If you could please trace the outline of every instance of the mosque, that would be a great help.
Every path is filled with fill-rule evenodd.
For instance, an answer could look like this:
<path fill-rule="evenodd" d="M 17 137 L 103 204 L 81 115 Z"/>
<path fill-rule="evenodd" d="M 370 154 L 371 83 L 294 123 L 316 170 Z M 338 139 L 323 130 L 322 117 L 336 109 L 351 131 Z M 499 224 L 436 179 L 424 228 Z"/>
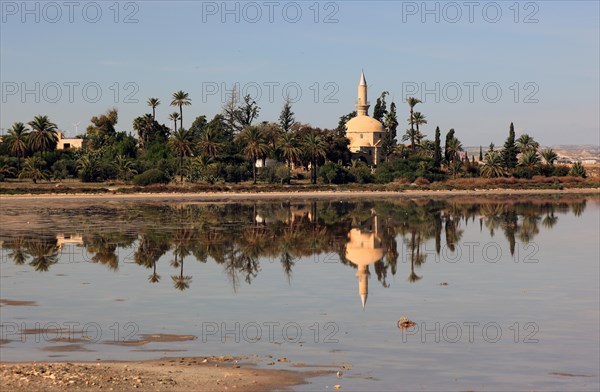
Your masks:
<path fill-rule="evenodd" d="M 358 227 L 351 229 L 348 235 L 348 242 L 346 246 L 345 258 L 357 266 L 357 270 L 356 275 L 358 279 L 359 287 L 359 293 L 362 305 L 364 310 L 367 301 L 368 293 L 369 265 L 373 264 L 383 259 L 384 255 L 383 243 L 381 233 L 382 231 L 381 224 L 378 217 L 372 209 L 371 216 L 365 222 Z"/>
<path fill-rule="evenodd" d="M 384 161 L 381 151 L 385 131 L 382 123 L 368 115 L 369 103 L 367 99 L 367 83 L 363 70 L 358 87 L 358 100 L 356 104 L 357 116 L 353 118 L 346 123 L 346 136 L 350 141 L 349 148 L 352 154 L 352 158 L 362 160 L 370 166 L 375 167 Z"/>

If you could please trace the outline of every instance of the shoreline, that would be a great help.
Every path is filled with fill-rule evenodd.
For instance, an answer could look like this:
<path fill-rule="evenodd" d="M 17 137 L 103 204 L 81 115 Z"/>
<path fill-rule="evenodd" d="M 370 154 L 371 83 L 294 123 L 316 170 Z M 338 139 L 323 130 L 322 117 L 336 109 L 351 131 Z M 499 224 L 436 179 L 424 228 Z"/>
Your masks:
<path fill-rule="evenodd" d="M 495 189 L 456 190 L 416 190 L 394 191 L 308 191 L 284 192 L 278 191 L 256 192 L 199 192 L 195 193 L 179 192 L 163 193 L 165 192 L 149 193 L 145 192 L 124 194 L 118 193 L 105 194 L 94 193 L 58 194 L 53 193 L 41 194 L 28 194 L 0 195 L 0 202 L 11 201 L 21 201 L 45 199 L 78 200 L 165 200 L 169 199 L 207 201 L 226 201 L 284 199 L 328 199 L 381 198 L 443 197 L 468 196 L 505 196 L 520 195 L 535 196 L 558 195 L 593 195 L 600 196 L 600 188 L 566 188 L 561 190 L 557 189 L 513 189 L 497 188 Z"/>
<path fill-rule="evenodd" d="M 220 356 L 222 357 L 167 357 L 153 360 L 133 361 L 76 361 L 0 362 L 0 381 L 7 390 L 16 391 L 61 391 L 67 388 L 74 391 L 105 390 L 133 391 L 137 390 L 160 391 L 207 391 L 240 390 L 252 392 L 280 390 L 287 390 L 291 387 L 306 384 L 309 378 L 331 374 L 334 370 L 318 370 L 302 371 L 283 369 L 268 369 L 258 368 L 253 362 L 246 362 L 246 357 Z M 332 378 L 331 390 L 337 382 Z"/>

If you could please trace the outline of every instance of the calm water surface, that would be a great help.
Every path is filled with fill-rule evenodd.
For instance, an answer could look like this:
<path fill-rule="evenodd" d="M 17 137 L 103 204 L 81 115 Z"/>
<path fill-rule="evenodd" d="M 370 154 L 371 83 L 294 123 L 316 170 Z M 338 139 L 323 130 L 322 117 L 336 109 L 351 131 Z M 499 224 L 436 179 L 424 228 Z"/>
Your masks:
<path fill-rule="evenodd" d="M 243 355 L 267 368 L 288 368 L 300 364 L 344 368 L 341 380 L 329 374 L 297 389 L 319 391 L 338 383 L 346 390 L 594 390 L 600 389 L 599 273 L 600 197 L 553 199 L 503 199 L 399 200 L 224 203 L 106 201 L 96 205 L 40 202 L 35 205 L 3 200 L 0 215 L 1 269 L 0 273 L 1 361 L 142 359 L 168 356 Z M 397 327 L 400 317 L 408 317 L 417 324 L 407 329 Z"/>

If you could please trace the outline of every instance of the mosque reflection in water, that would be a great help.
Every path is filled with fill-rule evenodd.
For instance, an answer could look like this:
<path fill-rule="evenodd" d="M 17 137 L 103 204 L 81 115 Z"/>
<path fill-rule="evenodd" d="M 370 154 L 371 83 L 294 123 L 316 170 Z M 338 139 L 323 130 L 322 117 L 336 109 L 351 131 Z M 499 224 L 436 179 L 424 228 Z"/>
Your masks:
<path fill-rule="evenodd" d="M 380 283 L 386 288 L 388 274 L 396 275 L 400 252 L 411 261 L 407 281 L 413 283 L 423 278 L 415 272 L 426 260 L 427 253 L 422 250 L 427 242 L 439 254 L 443 246 L 452 252 L 458 246 L 467 225 L 477 225 L 492 236 L 501 233 L 512 255 L 518 242 L 527 244 L 543 229 L 550 229 L 558 223 L 560 214 L 582 215 L 588 199 L 572 198 L 567 200 L 532 200 L 527 202 L 474 200 L 469 202 L 418 200 L 355 202 L 316 201 L 303 203 L 193 204 L 151 205 L 125 204 L 103 207 L 68 209 L 53 208 L 39 212 L 45 221 L 26 230 L 22 226 L 7 224 L 0 227 L 0 240 L 3 260 L 29 266 L 40 272 L 47 272 L 57 263 L 82 262 L 105 265 L 112 270 L 118 270 L 120 262 L 132 262 L 149 271 L 148 284 L 159 283 L 162 278 L 157 271 L 157 264 L 168 263 L 173 272 L 170 276 L 174 288 L 185 291 L 193 282 L 193 277 L 185 273 L 185 263 L 194 262 L 221 264 L 235 291 L 243 281 L 250 285 L 260 271 L 260 261 L 279 260 L 286 279 L 291 283 L 295 264 L 306 258 L 327 257 L 355 269 L 362 306 L 366 306 L 371 269 Z"/>

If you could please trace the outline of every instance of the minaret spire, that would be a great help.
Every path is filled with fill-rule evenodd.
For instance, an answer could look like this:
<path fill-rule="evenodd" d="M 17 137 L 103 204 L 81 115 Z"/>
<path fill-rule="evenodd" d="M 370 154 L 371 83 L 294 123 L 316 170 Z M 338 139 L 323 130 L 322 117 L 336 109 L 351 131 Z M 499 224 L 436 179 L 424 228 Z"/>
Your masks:
<path fill-rule="evenodd" d="M 368 285 L 369 273 L 367 265 L 362 265 L 358 267 L 356 274 L 359 281 L 359 293 L 362 305 L 364 311 L 367 300 L 368 294 Z"/>
<path fill-rule="evenodd" d="M 358 87 L 358 98 L 356 106 L 357 110 L 357 116 L 367 116 L 368 114 L 369 104 L 367 98 L 367 83 L 364 74 L 364 69 L 361 73 L 360 81 Z"/>

